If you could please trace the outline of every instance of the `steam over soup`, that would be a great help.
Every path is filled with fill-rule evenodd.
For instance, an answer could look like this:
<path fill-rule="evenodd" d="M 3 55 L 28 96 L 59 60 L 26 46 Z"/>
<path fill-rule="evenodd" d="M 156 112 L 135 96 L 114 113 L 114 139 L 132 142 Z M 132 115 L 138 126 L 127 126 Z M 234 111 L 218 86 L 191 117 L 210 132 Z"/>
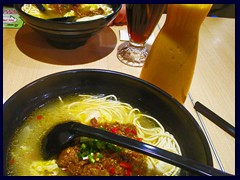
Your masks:
<path fill-rule="evenodd" d="M 100 18 L 109 15 L 114 12 L 110 5 L 104 4 L 42 4 L 45 9 L 44 13 L 38 9 L 35 4 L 24 4 L 22 7 L 22 11 L 33 16 L 43 19 L 47 19 L 65 17 L 75 16 L 75 21 L 85 21 Z"/>
<path fill-rule="evenodd" d="M 102 128 L 110 132 L 138 140 L 164 149 L 175 153 L 181 155 L 181 151 L 177 142 L 171 134 L 164 130 L 164 128 L 154 117 L 144 114 L 138 109 L 133 107 L 129 104 L 120 101 L 113 95 L 104 96 L 80 95 L 71 95 L 73 96 L 61 97 L 41 107 L 33 112 L 25 121 L 21 128 L 17 130 L 11 143 L 8 153 L 8 175 L 44 175 L 55 176 L 78 175 L 102 175 L 106 176 L 113 175 L 160 175 L 171 176 L 178 175 L 180 171 L 179 168 L 167 163 L 121 147 L 105 142 L 99 140 L 82 137 L 75 140 L 76 144 L 64 150 L 58 155 L 50 160 L 46 161 L 42 158 L 41 149 L 41 145 L 42 139 L 49 130 L 58 124 L 72 120 L 97 128 Z"/>

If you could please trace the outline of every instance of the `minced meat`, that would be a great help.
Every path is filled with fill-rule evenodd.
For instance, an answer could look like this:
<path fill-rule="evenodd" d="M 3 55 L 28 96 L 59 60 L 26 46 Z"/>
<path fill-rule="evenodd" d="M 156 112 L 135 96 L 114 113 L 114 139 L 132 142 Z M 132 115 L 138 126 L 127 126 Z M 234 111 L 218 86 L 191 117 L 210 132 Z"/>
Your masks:
<path fill-rule="evenodd" d="M 88 159 L 83 159 L 79 158 L 78 154 L 80 150 L 78 149 L 81 147 L 81 143 L 71 147 L 70 147 L 62 151 L 57 161 L 58 166 L 65 171 L 70 175 L 83 176 L 126 176 L 135 175 L 133 176 L 142 175 L 146 175 L 147 171 L 146 156 L 142 154 L 123 148 L 120 149 L 122 150 L 117 152 L 113 152 L 107 149 L 100 152 L 103 157 L 99 158 L 95 155 L 93 155 L 96 161 L 92 162 Z M 135 126 L 131 124 L 107 123 L 102 124 L 98 123 L 96 119 L 92 119 L 91 122 L 92 126 L 96 128 L 103 128 L 108 131 L 131 138 L 138 139 Z"/>

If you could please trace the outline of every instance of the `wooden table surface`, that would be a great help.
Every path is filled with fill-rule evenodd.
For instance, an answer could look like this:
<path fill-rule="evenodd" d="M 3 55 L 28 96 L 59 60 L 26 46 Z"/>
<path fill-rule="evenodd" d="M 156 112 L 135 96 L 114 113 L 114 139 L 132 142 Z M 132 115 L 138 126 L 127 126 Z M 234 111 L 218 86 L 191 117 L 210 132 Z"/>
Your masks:
<path fill-rule="evenodd" d="M 235 19 L 221 18 L 213 18 L 207 17 L 201 26 L 199 48 L 195 72 L 189 94 L 184 105 L 196 119 L 204 130 L 209 141 L 212 152 L 214 163 L 214 167 L 224 170 L 235 175 L 235 139 L 200 114 L 197 114 L 193 107 L 195 101 L 199 101 L 234 126 L 235 126 Z M 44 38 L 25 25 L 20 29 L 3 29 L 3 98 L 6 100 L 13 94 L 21 88 L 31 82 L 46 75 L 61 71 L 73 69 L 92 68 L 113 70 L 133 75 L 138 77 L 142 68 L 131 67 L 124 64 L 119 61 L 116 56 L 117 47 L 123 42 L 119 40 L 119 30 L 127 30 L 126 26 L 111 26 L 106 28 L 92 38 L 83 46 L 73 50 L 61 50 L 50 46 Z M 156 36 L 165 21 L 166 16 L 164 14 L 153 34 Z"/>

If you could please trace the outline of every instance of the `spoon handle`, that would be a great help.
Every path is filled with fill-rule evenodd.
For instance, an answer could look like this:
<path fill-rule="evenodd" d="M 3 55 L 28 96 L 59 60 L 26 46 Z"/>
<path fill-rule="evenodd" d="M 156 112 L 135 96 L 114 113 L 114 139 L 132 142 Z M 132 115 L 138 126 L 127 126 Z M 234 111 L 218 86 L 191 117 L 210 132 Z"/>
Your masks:
<path fill-rule="evenodd" d="M 45 9 L 43 5 L 41 4 L 35 4 L 38 9 L 42 12 L 45 12 Z"/>
<path fill-rule="evenodd" d="M 76 123 L 72 126 L 71 130 L 75 133 L 79 133 L 80 135 L 98 139 L 112 143 L 132 150 L 139 152 L 158 159 L 171 164 L 190 171 L 200 175 L 213 176 L 228 176 L 232 175 L 214 168 L 210 166 L 205 165 L 196 161 L 190 159 L 186 157 L 178 155 L 173 153 L 142 142 L 122 136 L 115 134 L 109 132 L 104 130 L 99 129 L 89 126 L 78 123 Z"/>

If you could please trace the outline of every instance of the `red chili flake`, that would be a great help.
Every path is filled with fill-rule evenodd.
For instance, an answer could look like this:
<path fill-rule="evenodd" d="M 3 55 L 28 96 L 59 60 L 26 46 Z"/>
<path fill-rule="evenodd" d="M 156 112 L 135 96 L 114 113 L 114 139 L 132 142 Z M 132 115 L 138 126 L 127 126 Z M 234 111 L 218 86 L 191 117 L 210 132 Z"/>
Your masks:
<path fill-rule="evenodd" d="M 131 176 L 131 170 L 127 169 L 126 168 L 124 175 L 127 176 Z"/>
<path fill-rule="evenodd" d="M 14 164 L 15 160 L 14 162 L 14 159 L 11 159 L 10 162 L 10 164 Z"/>
<path fill-rule="evenodd" d="M 127 127 L 126 129 L 125 127 L 125 132 L 128 133 L 132 132 L 131 131 L 131 129 Z"/>
<path fill-rule="evenodd" d="M 38 115 L 37 118 L 37 120 L 40 120 L 44 117 L 42 115 Z"/>
<path fill-rule="evenodd" d="M 143 138 L 136 138 L 136 140 L 142 142 Z"/>
<path fill-rule="evenodd" d="M 111 132 L 116 134 L 118 132 L 118 128 L 116 127 L 112 127 L 114 128 L 111 128 L 110 132 L 111 130 Z"/>
<path fill-rule="evenodd" d="M 132 129 L 131 132 L 132 133 L 136 135 L 137 135 L 137 134 L 136 130 Z"/>
<path fill-rule="evenodd" d="M 127 169 L 131 169 L 131 165 L 125 162 L 121 162 L 120 165 L 122 167 L 126 168 Z"/>
<path fill-rule="evenodd" d="M 109 170 L 110 175 L 111 174 L 114 174 L 115 172 L 115 168 L 113 167 L 112 166 Z"/>

